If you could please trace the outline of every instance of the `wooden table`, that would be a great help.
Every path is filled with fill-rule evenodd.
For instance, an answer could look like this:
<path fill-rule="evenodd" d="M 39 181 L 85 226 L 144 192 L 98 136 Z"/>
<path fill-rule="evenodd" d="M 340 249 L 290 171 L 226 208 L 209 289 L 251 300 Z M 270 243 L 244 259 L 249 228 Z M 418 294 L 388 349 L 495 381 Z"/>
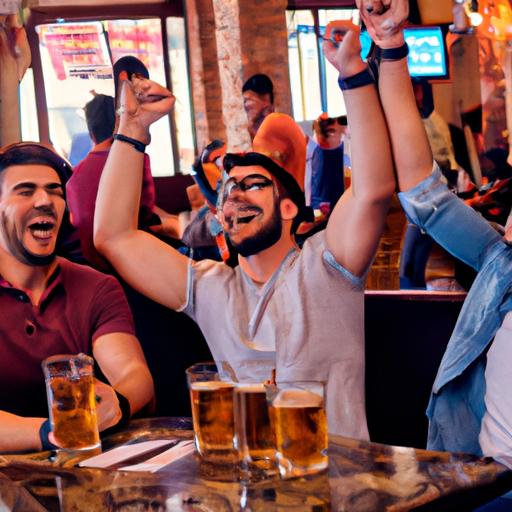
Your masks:
<path fill-rule="evenodd" d="M 417 510 L 469 510 L 502 494 L 512 487 L 512 472 L 497 462 L 468 455 L 437 452 L 390 446 L 332 436 L 329 448 L 330 463 L 328 472 L 303 479 L 263 481 L 249 485 L 240 484 L 230 469 L 220 471 L 199 461 L 195 455 L 188 455 L 156 473 L 129 472 L 57 466 L 48 462 L 48 453 L 0 457 L 0 497 L 8 510 L 21 511 L 132 511 L 210 511 L 218 512 L 239 510 L 252 511 L 305 511 L 316 512 L 331 510 L 361 512 Z M 104 441 L 104 449 L 126 443 L 172 437 L 191 438 L 190 420 L 185 418 L 154 418 L 132 421 L 126 429 Z"/>

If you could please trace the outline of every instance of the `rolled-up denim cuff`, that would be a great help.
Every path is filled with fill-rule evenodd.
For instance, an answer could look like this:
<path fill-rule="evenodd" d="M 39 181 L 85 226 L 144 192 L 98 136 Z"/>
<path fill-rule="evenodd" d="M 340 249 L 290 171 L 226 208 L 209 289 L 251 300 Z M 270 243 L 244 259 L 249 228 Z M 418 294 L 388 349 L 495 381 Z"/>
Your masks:
<path fill-rule="evenodd" d="M 399 192 L 398 196 L 400 201 L 423 200 L 428 201 L 433 196 L 437 196 L 436 187 L 439 185 L 444 185 L 442 173 L 437 163 L 434 160 L 431 174 L 426 178 L 410 190 L 403 192 Z"/>
<path fill-rule="evenodd" d="M 411 189 L 407 191 L 398 193 L 398 197 L 409 221 L 423 228 L 424 223 L 432 214 L 442 202 L 451 199 L 456 199 L 453 194 L 447 187 L 442 174 L 436 162 L 434 162 L 432 173 L 426 178 Z"/>

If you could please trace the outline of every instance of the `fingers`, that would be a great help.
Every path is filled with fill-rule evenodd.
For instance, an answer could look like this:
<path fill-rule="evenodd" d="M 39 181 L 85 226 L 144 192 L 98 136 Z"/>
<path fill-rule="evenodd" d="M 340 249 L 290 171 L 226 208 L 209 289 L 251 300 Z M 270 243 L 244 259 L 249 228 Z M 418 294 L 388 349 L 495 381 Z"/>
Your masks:
<path fill-rule="evenodd" d="M 359 27 L 354 26 L 354 29 L 349 31 L 345 36 L 343 41 L 343 45 L 350 49 L 351 53 L 359 53 L 361 49 L 361 45 L 359 37 L 360 31 Z"/>
<path fill-rule="evenodd" d="M 408 0 L 380 0 L 376 2 L 373 0 L 361 0 L 360 14 L 367 28 L 370 35 L 376 44 L 380 46 L 392 46 L 399 44 L 398 39 L 402 25 L 406 22 L 409 12 L 409 7 Z"/>
<path fill-rule="evenodd" d="M 322 45 L 322 48 L 324 55 L 329 62 L 336 67 L 336 56 L 337 48 L 333 42 L 329 41 L 324 41 Z"/>
<path fill-rule="evenodd" d="M 360 56 L 361 46 L 359 38 L 359 28 L 351 24 L 345 27 L 345 32 L 342 39 L 339 44 L 339 48 L 331 39 L 324 40 L 322 47 L 326 58 L 338 71 L 342 77 L 350 76 L 360 71 L 364 66 Z"/>
<path fill-rule="evenodd" d="M 388 6 L 384 5 L 384 0 L 361 0 L 360 10 L 363 10 L 370 15 L 374 15 L 374 14 L 378 15 L 383 13 L 389 6 L 390 0 L 388 0 Z"/>
<path fill-rule="evenodd" d="M 138 102 L 133 90 L 132 86 L 128 79 L 122 79 L 121 75 L 126 74 L 125 72 L 120 72 L 121 90 L 119 107 L 117 112 L 120 117 L 123 118 L 123 116 L 134 114 L 138 108 Z"/>

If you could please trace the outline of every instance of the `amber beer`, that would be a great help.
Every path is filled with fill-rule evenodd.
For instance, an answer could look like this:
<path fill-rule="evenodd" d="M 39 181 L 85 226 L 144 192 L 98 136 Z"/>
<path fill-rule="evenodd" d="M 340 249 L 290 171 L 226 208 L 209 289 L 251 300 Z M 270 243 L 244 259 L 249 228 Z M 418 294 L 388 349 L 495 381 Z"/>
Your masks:
<path fill-rule="evenodd" d="M 281 476 L 298 476 L 317 472 L 327 467 L 328 463 L 327 451 L 328 439 L 327 421 L 322 397 L 310 391 L 301 389 L 282 390 L 273 401 L 272 418 L 275 424 L 277 455 Z"/>
<path fill-rule="evenodd" d="M 92 375 L 82 377 L 75 382 L 71 381 L 64 377 L 54 378 L 49 384 L 51 399 L 50 417 L 52 422 L 54 435 L 58 443 L 62 448 L 83 449 L 98 445 L 100 441 L 98 432 L 94 390 L 94 380 Z"/>
<path fill-rule="evenodd" d="M 200 381 L 190 383 L 190 389 L 196 449 L 203 458 L 219 462 L 234 462 L 236 458 L 233 441 L 234 433 L 233 406 L 233 395 L 234 383 L 213 380 L 204 382 Z"/>
<path fill-rule="evenodd" d="M 245 469 L 250 470 L 252 465 L 261 469 L 270 469 L 274 466 L 275 454 L 275 437 L 269 414 L 267 403 L 266 389 L 263 384 L 241 384 L 236 387 L 234 394 L 235 442 L 238 452 L 240 462 Z"/>
<path fill-rule="evenodd" d="M 50 419 L 54 436 L 59 447 L 69 450 L 85 450 L 94 449 L 100 446 L 94 390 L 93 359 L 85 354 L 54 356 L 45 360 L 42 365 L 45 375 Z"/>

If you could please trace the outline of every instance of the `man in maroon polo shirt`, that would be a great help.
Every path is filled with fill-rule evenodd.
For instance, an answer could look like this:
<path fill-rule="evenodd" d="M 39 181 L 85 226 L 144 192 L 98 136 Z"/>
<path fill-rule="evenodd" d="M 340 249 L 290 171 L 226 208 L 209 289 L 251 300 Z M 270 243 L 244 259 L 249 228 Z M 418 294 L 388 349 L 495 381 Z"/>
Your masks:
<path fill-rule="evenodd" d="M 68 164 L 50 149 L 36 143 L 20 143 L 6 148 L 0 152 L 0 444 L 0 452 L 48 448 L 47 407 L 41 361 L 48 356 L 65 353 L 82 353 L 92 354 L 107 384 L 96 381 L 95 390 L 98 400 L 99 430 L 113 426 L 151 401 L 153 394 L 153 382 L 134 332 L 133 322 L 123 293 L 116 280 L 87 267 L 78 265 L 56 256 L 57 239 L 66 208 L 64 186 L 69 173 Z"/>

